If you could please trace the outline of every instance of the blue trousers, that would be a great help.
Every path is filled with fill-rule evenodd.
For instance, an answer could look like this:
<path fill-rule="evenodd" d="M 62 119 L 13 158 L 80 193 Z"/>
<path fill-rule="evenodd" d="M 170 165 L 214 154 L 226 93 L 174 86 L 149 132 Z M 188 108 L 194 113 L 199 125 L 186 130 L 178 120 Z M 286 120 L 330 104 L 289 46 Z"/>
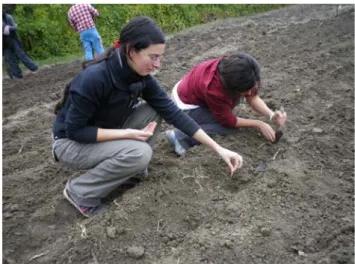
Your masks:
<path fill-rule="evenodd" d="M 232 128 L 221 125 L 211 112 L 209 108 L 199 107 L 194 109 L 188 110 L 183 111 L 188 114 L 191 118 L 195 120 L 206 133 L 211 136 L 216 135 L 225 135 L 233 133 L 239 130 L 237 128 Z M 175 128 L 174 132 L 177 139 L 184 149 L 188 149 L 192 147 L 201 143 L 190 137 L 181 131 Z"/>
<path fill-rule="evenodd" d="M 95 27 L 90 29 L 86 30 L 80 32 L 80 38 L 85 54 L 85 60 L 91 60 L 95 57 L 93 56 L 94 52 L 99 55 L 103 53 L 104 51 L 101 38 L 96 28 Z"/>
<path fill-rule="evenodd" d="M 19 66 L 19 59 L 29 70 L 34 71 L 38 70 L 38 67 L 32 60 L 24 51 L 22 48 L 21 44 L 18 40 L 14 39 L 13 43 L 12 48 L 7 48 L 3 50 L 3 54 L 5 57 L 7 71 L 11 79 L 16 78 L 22 78 L 23 76 L 22 71 Z"/>

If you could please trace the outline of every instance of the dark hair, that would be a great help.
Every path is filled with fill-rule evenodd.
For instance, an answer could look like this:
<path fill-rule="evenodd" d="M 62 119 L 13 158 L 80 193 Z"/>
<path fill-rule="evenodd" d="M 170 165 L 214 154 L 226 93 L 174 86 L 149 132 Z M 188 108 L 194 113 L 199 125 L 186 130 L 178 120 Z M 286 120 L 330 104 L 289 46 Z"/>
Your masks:
<path fill-rule="evenodd" d="M 153 44 L 165 44 L 165 35 L 155 22 L 151 18 L 147 17 L 135 17 L 126 24 L 122 29 L 120 33 L 120 46 L 119 51 L 121 55 L 129 57 L 129 52 L 133 49 L 137 52 L 148 47 Z M 82 62 L 82 68 L 83 70 L 91 65 L 96 64 L 110 57 L 114 54 L 116 49 L 113 47 L 109 47 L 111 48 L 106 49 L 104 53 L 92 60 Z M 63 98 L 57 103 L 54 109 L 54 113 L 57 115 L 66 102 L 69 92 L 71 81 L 66 86 L 64 90 Z"/>
<path fill-rule="evenodd" d="M 260 83 L 260 68 L 256 59 L 251 56 L 247 54 L 239 54 L 233 55 L 223 56 L 219 64 L 218 69 L 222 83 L 224 88 L 229 94 L 234 95 L 239 92 L 245 92 L 249 90 L 254 87 L 258 83 Z"/>
<path fill-rule="evenodd" d="M 124 26 L 120 34 L 120 52 L 125 55 L 129 56 L 129 52 L 133 49 L 137 52 L 148 47 L 152 44 L 165 44 L 165 36 L 161 29 L 157 25 L 151 18 L 147 17 L 135 17 L 129 22 Z"/>

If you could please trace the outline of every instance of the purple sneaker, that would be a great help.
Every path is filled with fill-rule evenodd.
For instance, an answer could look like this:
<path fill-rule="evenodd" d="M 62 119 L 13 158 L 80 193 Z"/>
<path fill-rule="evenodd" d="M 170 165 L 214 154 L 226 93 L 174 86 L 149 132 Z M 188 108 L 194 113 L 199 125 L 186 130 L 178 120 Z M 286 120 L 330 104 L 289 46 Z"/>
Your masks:
<path fill-rule="evenodd" d="M 66 187 L 63 192 L 64 197 L 80 212 L 83 216 L 87 217 L 91 217 L 100 213 L 104 207 L 104 205 L 102 204 L 96 207 L 91 207 L 81 206 L 75 203 L 74 201 L 69 194 L 70 193 L 66 190 L 68 189 Z"/>

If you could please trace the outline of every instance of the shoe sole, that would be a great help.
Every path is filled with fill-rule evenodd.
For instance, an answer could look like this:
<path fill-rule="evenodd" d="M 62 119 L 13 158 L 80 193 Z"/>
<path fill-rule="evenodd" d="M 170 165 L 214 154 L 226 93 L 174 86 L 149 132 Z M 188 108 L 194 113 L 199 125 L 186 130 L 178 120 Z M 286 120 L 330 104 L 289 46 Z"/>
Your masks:
<path fill-rule="evenodd" d="M 82 212 L 80 208 L 72 199 L 69 195 L 66 188 L 63 190 L 63 194 L 66 199 L 79 211 L 82 215 L 88 218 L 91 216 L 89 215 L 88 215 Z"/>

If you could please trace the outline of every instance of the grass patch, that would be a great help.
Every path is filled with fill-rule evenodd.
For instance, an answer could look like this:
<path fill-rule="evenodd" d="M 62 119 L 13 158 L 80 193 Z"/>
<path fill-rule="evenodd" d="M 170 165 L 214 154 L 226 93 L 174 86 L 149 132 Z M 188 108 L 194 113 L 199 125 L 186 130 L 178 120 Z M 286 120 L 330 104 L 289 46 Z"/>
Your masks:
<path fill-rule="evenodd" d="M 83 61 L 84 59 L 84 54 L 83 52 L 79 52 L 81 53 L 70 54 L 62 56 L 55 57 L 51 57 L 44 59 L 38 60 L 40 59 L 35 60 L 35 63 L 40 67 L 46 65 L 55 65 L 57 64 L 70 62 L 72 61 L 79 60 Z M 25 66 L 21 65 L 22 66 L 21 68 Z"/>

